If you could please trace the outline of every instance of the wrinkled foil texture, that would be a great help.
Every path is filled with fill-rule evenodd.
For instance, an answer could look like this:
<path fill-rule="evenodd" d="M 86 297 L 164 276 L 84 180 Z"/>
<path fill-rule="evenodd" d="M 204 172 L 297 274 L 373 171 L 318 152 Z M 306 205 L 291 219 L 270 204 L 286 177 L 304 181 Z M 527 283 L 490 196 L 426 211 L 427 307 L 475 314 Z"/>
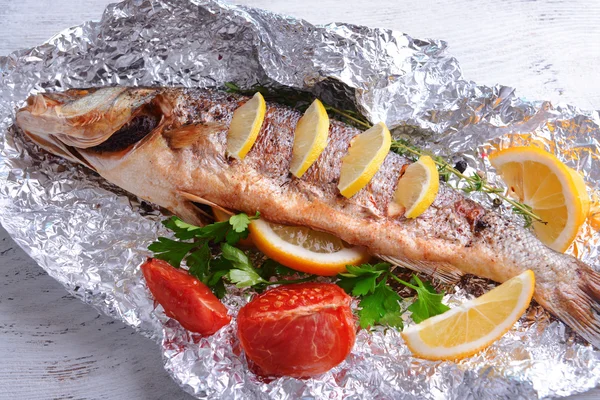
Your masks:
<path fill-rule="evenodd" d="M 257 83 L 274 87 L 286 86 L 310 92 L 336 106 L 354 105 L 372 121 L 385 121 L 396 133 L 449 158 L 466 158 L 470 171 L 482 171 L 491 182 L 499 182 L 485 156 L 491 148 L 533 141 L 558 155 L 563 161 L 582 172 L 594 196 L 600 185 L 600 114 L 543 102 L 527 102 L 505 86 L 482 87 L 464 79 L 457 61 L 447 53 L 445 41 L 418 40 L 394 31 L 336 23 L 320 26 L 270 12 L 211 1 L 164 0 L 127 2 L 109 6 L 100 22 L 91 22 L 66 30 L 40 46 L 0 58 L 1 83 L 0 108 L 0 221 L 20 246 L 72 294 L 160 343 L 166 369 L 185 390 L 199 398 L 306 398 L 507 399 L 564 396 L 593 388 L 600 383 L 600 353 L 578 339 L 569 329 L 534 306 L 510 332 L 485 351 L 458 363 L 426 361 L 411 357 L 398 332 L 391 330 L 360 331 L 353 352 L 345 362 L 318 378 L 306 380 L 279 378 L 267 384 L 249 372 L 234 336 L 235 322 L 208 339 L 189 333 L 154 307 L 138 268 L 148 253 L 146 246 L 158 236 L 167 234 L 160 222 L 160 212 L 110 184 L 88 170 L 42 152 L 12 128 L 14 113 L 30 94 L 80 87 L 119 85 L 217 87 L 230 80 L 245 88 Z M 600 237 L 589 223 L 571 251 L 597 268 Z M 233 315 L 250 298 L 248 293 L 232 293 L 225 300 Z M 473 296 L 460 287 L 445 299 L 453 306 Z M 490 199 L 480 195 L 479 199 L 490 205 Z"/>

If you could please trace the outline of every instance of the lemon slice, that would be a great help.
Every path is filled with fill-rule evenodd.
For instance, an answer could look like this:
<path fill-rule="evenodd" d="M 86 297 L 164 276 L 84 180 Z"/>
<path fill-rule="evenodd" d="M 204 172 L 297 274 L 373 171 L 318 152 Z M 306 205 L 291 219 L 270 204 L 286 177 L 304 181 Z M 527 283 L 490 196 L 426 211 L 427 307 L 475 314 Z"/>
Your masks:
<path fill-rule="evenodd" d="M 391 145 L 391 136 L 389 131 L 384 123 L 380 122 L 364 132 L 354 137 L 351 142 L 348 152 L 342 160 L 340 179 L 338 186 L 340 192 L 344 197 L 349 198 L 354 195 L 369 183 L 380 167 L 388 153 Z"/>
<path fill-rule="evenodd" d="M 317 98 L 306 111 L 298 123 L 295 130 L 292 156 L 290 170 L 293 175 L 300 178 L 317 159 L 326 147 L 329 128 L 329 118 L 325 109 L 320 101 Z"/>
<path fill-rule="evenodd" d="M 435 164 L 430 156 L 421 156 L 418 161 L 409 165 L 406 169 L 404 174 L 399 180 L 394 197 L 394 201 L 406 209 L 404 216 L 408 218 L 415 218 L 422 214 L 434 201 L 439 189 L 439 174 Z"/>
<path fill-rule="evenodd" d="M 288 226 L 273 223 L 261 219 L 252 221 L 249 227 L 254 244 L 263 253 L 281 264 L 298 271 L 319 275 L 332 276 L 338 273 L 346 271 L 346 265 L 358 265 L 367 261 L 370 257 L 364 248 L 349 245 L 340 239 L 330 234 L 313 230 L 306 227 Z"/>
<path fill-rule="evenodd" d="M 509 192 L 531 208 L 545 223 L 534 221 L 532 226 L 537 237 L 544 243 L 554 250 L 561 252 L 566 251 L 577 235 L 589 212 L 590 202 L 583 179 L 577 172 L 567 167 L 553 155 L 537 147 L 514 147 L 490 154 L 490 161 L 509 188 Z"/>
<path fill-rule="evenodd" d="M 529 305 L 534 291 L 535 283 L 534 274 L 530 269 L 477 298 L 466 302 L 442 314 L 430 318 L 419 324 L 410 326 L 402 332 L 402 336 L 412 353 L 419 357 L 434 360 L 453 360 L 462 358 L 472 355 L 496 341 L 506 333 L 522 315 Z"/>
<path fill-rule="evenodd" d="M 228 133 L 227 142 L 227 152 L 229 156 L 239 159 L 243 159 L 255 143 L 259 132 L 264 120 L 266 109 L 266 104 L 262 95 L 258 91 L 251 99 L 234 111 Z"/>

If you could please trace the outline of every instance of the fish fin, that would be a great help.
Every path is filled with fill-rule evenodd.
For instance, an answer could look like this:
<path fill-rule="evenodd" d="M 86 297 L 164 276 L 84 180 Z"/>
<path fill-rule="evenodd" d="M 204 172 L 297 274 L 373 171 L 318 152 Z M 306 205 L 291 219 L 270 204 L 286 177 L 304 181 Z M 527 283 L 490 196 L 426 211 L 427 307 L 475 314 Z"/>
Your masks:
<path fill-rule="evenodd" d="M 547 304 L 550 311 L 570 326 L 579 334 L 594 346 L 600 349 L 600 272 L 593 270 L 587 266 L 583 266 L 578 269 L 578 273 L 581 279 L 577 282 L 569 282 L 564 285 L 557 285 L 554 292 L 555 298 Z"/>
<path fill-rule="evenodd" d="M 407 268 L 417 272 L 432 276 L 440 280 L 445 283 L 455 283 L 459 281 L 464 274 L 465 273 L 449 263 L 432 261 L 417 260 L 413 260 L 405 257 L 377 255 L 381 259 L 395 265 Z"/>
<path fill-rule="evenodd" d="M 232 215 L 234 214 L 234 212 L 223 207 L 215 203 L 201 197 L 184 191 L 179 191 L 178 189 L 177 193 L 188 200 L 198 203 L 207 205 L 211 207 L 216 208 L 222 211 L 227 214 Z"/>
<path fill-rule="evenodd" d="M 204 226 L 213 222 L 214 222 L 214 217 L 193 204 L 191 201 L 187 201 L 187 199 L 182 199 L 173 207 L 168 210 L 172 212 L 184 221 L 191 224 L 198 226 Z"/>
<path fill-rule="evenodd" d="M 209 123 L 205 124 L 197 124 L 187 125 L 171 130 L 163 132 L 163 135 L 168 142 L 169 147 L 174 150 L 179 150 L 193 145 L 204 135 L 217 131 L 223 128 L 223 124 L 213 123 Z"/>
<path fill-rule="evenodd" d="M 43 95 L 39 94 L 33 96 L 28 99 L 28 105 L 30 102 L 31 110 L 31 114 L 35 116 L 38 116 L 43 114 L 48 108 L 47 104 Z"/>

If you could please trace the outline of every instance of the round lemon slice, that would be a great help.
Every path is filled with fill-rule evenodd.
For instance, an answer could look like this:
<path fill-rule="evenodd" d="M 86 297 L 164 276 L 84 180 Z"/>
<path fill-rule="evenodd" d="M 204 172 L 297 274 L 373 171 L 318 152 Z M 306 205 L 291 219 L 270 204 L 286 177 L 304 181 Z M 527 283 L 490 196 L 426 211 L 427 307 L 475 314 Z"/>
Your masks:
<path fill-rule="evenodd" d="M 331 276 L 346 271 L 346 265 L 358 265 L 369 260 L 370 256 L 364 248 L 349 245 L 340 239 L 330 234 L 313 230 L 306 227 L 288 226 L 273 223 L 260 219 L 252 222 L 249 226 L 252 239 L 256 247 L 267 256 L 284 265 L 295 270 L 312 274 Z"/>
<path fill-rule="evenodd" d="M 232 157 L 239 159 L 243 159 L 252 147 L 256 140 L 261 127 L 263 123 L 266 111 L 266 104 L 262 95 L 258 91 L 252 98 L 234 111 L 230 125 L 227 138 L 227 154 Z"/>
<path fill-rule="evenodd" d="M 404 216 L 408 218 L 415 218 L 422 214 L 434 201 L 439 189 L 439 174 L 435 164 L 430 156 L 421 156 L 418 161 L 409 165 L 398 182 L 394 197 L 394 201 L 406 209 Z"/>
<path fill-rule="evenodd" d="M 535 277 L 530 269 L 477 298 L 469 301 L 442 314 L 430 318 L 418 324 L 409 326 L 401 334 L 413 354 L 422 358 L 434 360 L 453 360 L 463 358 L 474 354 L 493 343 L 505 334 L 515 323 L 529 306 L 535 288 Z"/>
<path fill-rule="evenodd" d="M 300 178 L 317 159 L 326 147 L 329 129 L 329 118 L 325 109 L 320 101 L 317 98 L 306 111 L 298 123 L 295 130 L 292 156 L 290 170 L 293 175 Z"/>
<path fill-rule="evenodd" d="M 553 155 L 537 147 L 514 147 L 491 154 L 490 161 L 509 188 L 509 192 L 523 203 L 531 207 L 533 212 L 543 220 L 543 222 L 534 221 L 532 227 L 537 237 L 544 243 L 556 251 L 563 252 L 567 250 L 576 237 L 588 214 L 590 205 L 590 201 L 583 178 L 575 171 L 567 167 Z"/>
<path fill-rule="evenodd" d="M 347 153 L 342 160 L 340 177 L 338 188 L 344 197 L 349 198 L 354 195 L 369 183 L 380 167 L 389 152 L 391 144 L 391 136 L 389 131 L 385 124 L 381 122 L 353 138 Z"/>

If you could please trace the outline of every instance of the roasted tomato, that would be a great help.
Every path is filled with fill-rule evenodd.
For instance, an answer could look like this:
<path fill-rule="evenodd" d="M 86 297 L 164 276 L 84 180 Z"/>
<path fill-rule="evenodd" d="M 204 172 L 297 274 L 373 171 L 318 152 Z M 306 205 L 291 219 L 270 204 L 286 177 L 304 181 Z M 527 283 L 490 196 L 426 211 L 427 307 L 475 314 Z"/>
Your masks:
<path fill-rule="evenodd" d="M 280 286 L 255 297 L 252 301 L 240 309 L 237 320 L 238 324 L 238 335 L 241 345 L 247 356 L 255 366 L 255 372 L 260 375 L 269 376 L 289 376 L 303 378 L 314 376 L 327 371 L 342 362 L 350 353 L 355 341 L 355 321 L 350 308 L 351 299 L 338 285 L 321 283 L 303 283 Z"/>
<path fill-rule="evenodd" d="M 163 260 L 149 258 L 141 267 L 144 276 L 148 287 L 156 302 L 163 306 L 166 315 L 177 320 L 182 326 L 190 331 L 199 333 L 206 336 L 211 335 L 230 322 L 231 318 L 227 313 L 227 309 L 211 291 L 208 287 L 185 271 L 175 268 Z"/>

